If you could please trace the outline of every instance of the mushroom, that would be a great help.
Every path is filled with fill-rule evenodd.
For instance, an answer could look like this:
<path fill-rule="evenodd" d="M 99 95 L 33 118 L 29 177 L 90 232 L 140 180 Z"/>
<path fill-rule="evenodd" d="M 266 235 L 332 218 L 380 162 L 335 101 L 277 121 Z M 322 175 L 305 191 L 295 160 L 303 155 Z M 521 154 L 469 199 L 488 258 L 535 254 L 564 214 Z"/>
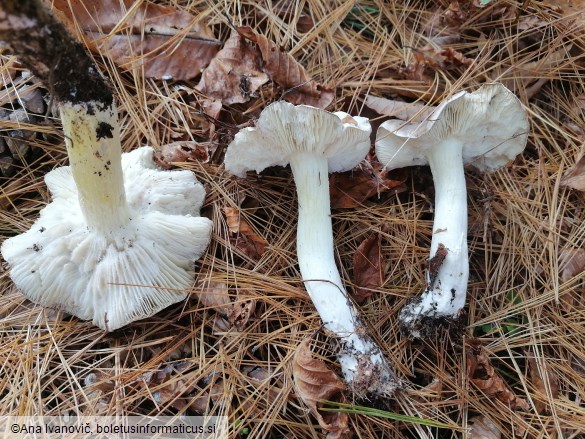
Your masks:
<path fill-rule="evenodd" d="M 59 104 L 69 164 L 48 173 L 44 179 L 54 200 L 40 211 L 40 217 L 27 232 L 4 241 L 0 251 L 10 267 L 10 275 L 16 286 L 35 303 L 63 310 L 107 330 L 114 330 L 135 320 L 147 317 L 172 304 L 184 299 L 193 282 L 194 261 L 202 255 L 210 241 L 211 221 L 198 215 L 206 193 L 191 171 L 161 171 L 154 165 L 152 148 L 142 147 L 122 156 L 117 112 L 110 88 L 84 50 L 47 11 L 41 2 L 24 0 L 20 2 L 4 2 L 0 9 L 0 39 L 5 40 L 22 63 L 46 83 L 53 78 L 52 96 Z"/>
<path fill-rule="evenodd" d="M 324 327 L 337 336 L 341 343 L 341 351 L 338 358 L 347 383 L 356 395 L 370 393 L 389 396 L 399 384 L 378 346 L 366 333 L 365 328 L 346 292 L 335 263 L 332 225 L 330 215 L 329 182 L 328 173 L 352 169 L 364 158 L 370 147 L 370 124 L 366 118 L 350 116 L 343 112 L 333 113 L 305 105 L 295 106 L 285 102 L 275 102 L 263 110 L 255 127 L 242 129 L 228 147 L 225 158 L 225 169 L 242 178 L 249 169 L 259 172 L 270 166 L 284 166 L 290 164 L 296 186 L 298 202 L 297 251 L 299 267 L 305 287 L 323 322 Z"/>
<path fill-rule="evenodd" d="M 503 166 L 522 152 L 526 144 L 529 125 L 525 110 L 515 95 L 500 83 L 484 85 L 473 93 L 460 92 L 438 106 L 428 119 L 416 124 L 408 124 L 400 120 L 390 120 L 383 123 L 377 133 L 376 154 L 387 170 L 416 165 L 430 165 L 435 187 L 435 212 L 429 261 L 426 275 L 427 285 L 423 294 L 410 302 L 400 313 L 400 320 L 406 332 L 416 337 L 425 336 L 425 328 L 431 331 L 438 319 L 456 320 L 465 304 L 469 270 L 467 242 L 467 198 L 464 165 L 469 164 L 483 172 L 492 172 Z"/>

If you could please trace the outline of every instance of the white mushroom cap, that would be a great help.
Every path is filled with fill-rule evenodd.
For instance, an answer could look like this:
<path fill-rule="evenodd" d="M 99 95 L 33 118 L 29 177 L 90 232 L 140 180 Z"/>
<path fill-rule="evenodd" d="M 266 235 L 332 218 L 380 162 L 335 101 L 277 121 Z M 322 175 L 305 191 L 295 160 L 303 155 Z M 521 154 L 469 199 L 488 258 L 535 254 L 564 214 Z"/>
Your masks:
<path fill-rule="evenodd" d="M 378 130 L 376 144 L 376 153 L 380 161 L 389 169 L 428 164 L 427 155 L 434 146 L 447 139 L 457 139 L 463 143 L 463 161 L 482 171 L 495 171 L 517 156 L 525 147 L 529 126 L 528 120 L 520 102 L 513 93 L 500 83 L 484 85 L 473 93 L 463 92 L 458 93 L 437 107 L 427 120 L 420 123 L 410 124 L 400 120 L 390 120 L 383 123 Z"/>
<path fill-rule="evenodd" d="M 331 113 L 321 109 L 304 105 L 296 105 L 280 101 L 270 105 L 263 110 L 257 122 L 257 126 L 244 129 L 237 133 L 226 153 L 224 164 L 227 170 L 238 176 L 244 176 L 249 169 L 259 172 L 270 166 L 287 166 L 291 156 L 300 152 L 308 152 L 328 159 L 329 172 L 340 172 L 352 169 L 362 161 L 370 147 L 369 136 L 371 129 L 368 119 L 341 112 Z"/>
<path fill-rule="evenodd" d="M 29 231 L 5 241 L 2 246 L 2 254 L 11 267 L 11 276 L 16 286 L 25 292 L 32 301 L 42 305 L 61 309 L 108 330 L 114 330 L 136 320 L 150 316 L 170 305 L 184 299 L 193 283 L 193 265 L 206 249 L 210 239 L 211 221 L 198 215 L 206 193 L 190 171 L 163 171 L 157 168 L 152 159 L 152 148 L 144 147 L 122 155 L 122 166 L 128 203 L 132 217 L 127 225 L 108 234 L 89 231 L 79 205 L 77 190 L 69 167 L 58 168 L 46 175 L 45 180 L 54 200 L 40 212 L 40 216 Z"/>

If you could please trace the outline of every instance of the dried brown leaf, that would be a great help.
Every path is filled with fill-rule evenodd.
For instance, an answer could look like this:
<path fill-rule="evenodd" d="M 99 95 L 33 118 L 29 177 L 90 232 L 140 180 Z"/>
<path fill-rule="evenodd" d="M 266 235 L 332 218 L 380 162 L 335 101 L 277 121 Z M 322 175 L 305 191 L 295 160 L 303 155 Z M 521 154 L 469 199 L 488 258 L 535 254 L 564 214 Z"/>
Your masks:
<path fill-rule="evenodd" d="M 581 248 L 563 248 L 559 256 L 559 266 L 560 278 L 562 282 L 565 282 L 577 275 L 585 271 L 585 249 Z"/>
<path fill-rule="evenodd" d="M 404 71 L 405 77 L 409 79 L 413 79 L 419 81 L 428 81 L 432 80 L 432 71 L 448 71 L 463 66 L 468 67 L 474 63 L 474 59 L 465 57 L 462 53 L 450 48 L 444 48 L 428 45 L 420 49 L 413 49 L 413 61 L 408 65 Z"/>
<path fill-rule="evenodd" d="M 246 102 L 254 95 L 255 91 L 269 80 L 268 76 L 262 70 L 261 64 L 262 62 L 261 55 L 256 44 L 251 43 L 234 30 L 229 39 L 204 71 L 200 81 L 196 88 L 208 97 L 221 101 L 227 105 Z"/>
<path fill-rule="evenodd" d="M 193 390 L 194 384 L 188 385 L 186 380 L 182 378 L 182 374 L 188 367 L 188 362 L 176 362 L 153 372 L 147 372 L 142 374 L 136 381 L 140 387 L 147 389 L 156 403 L 163 405 L 169 404 L 177 410 L 182 410 L 188 404 L 184 396 Z"/>
<path fill-rule="evenodd" d="M 565 186 L 581 191 L 585 191 L 585 155 L 583 155 L 575 164 L 573 167 L 566 172 L 561 181 L 561 185 Z"/>
<path fill-rule="evenodd" d="M 284 94 L 283 99 L 294 104 L 303 104 L 310 105 L 321 108 L 325 108 L 333 101 L 335 94 L 333 89 L 326 88 L 311 79 L 304 68 L 287 52 L 280 48 L 274 43 L 262 35 L 257 34 L 252 28 L 245 26 L 237 28 L 240 34 L 247 39 L 257 44 L 262 56 L 263 64 L 262 70 L 276 83 L 286 89 Z"/>
<path fill-rule="evenodd" d="M 501 433 L 496 425 L 487 417 L 482 415 L 483 416 L 475 416 L 469 420 L 470 427 L 468 438 L 471 439 L 501 439 Z"/>
<path fill-rule="evenodd" d="M 178 141 L 163 145 L 154 153 L 154 159 L 158 166 L 165 169 L 170 169 L 173 163 L 192 162 L 196 162 L 207 163 L 209 160 L 209 155 L 208 148 L 204 145 L 198 142 L 192 141 Z"/>
<path fill-rule="evenodd" d="M 356 169 L 350 172 L 332 174 L 330 177 L 330 196 L 332 208 L 355 208 L 372 196 L 383 193 L 402 184 L 406 180 L 394 180 L 390 178 L 387 171 L 378 172 L 371 170 Z"/>
<path fill-rule="evenodd" d="M 52 4 L 69 23 L 72 28 L 79 26 L 91 43 L 90 47 L 111 58 L 124 69 L 131 70 L 137 67 L 143 67 L 145 76 L 158 79 L 172 78 L 178 80 L 188 80 L 197 76 L 216 54 L 221 45 L 209 27 L 190 14 L 170 7 L 148 2 L 137 3 L 132 0 L 53 0 Z"/>
<path fill-rule="evenodd" d="M 551 400 L 548 398 L 547 385 L 550 390 L 550 395 L 553 400 L 559 397 L 559 382 L 556 375 L 545 361 L 542 359 L 545 368 L 544 373 L 545 377 L 541 374 L 536 360 L 531 353 L 527 353 L 527 359 L 529 366 L 529 375 L 530 381 L 534 387 L 536 394 L 534 401 L 536 411 L 540 414 L 548 414 L 549 412 L 547 401 Z"/>
<path fill-rule="evenodd" d="M 358 247 L 353 258 L 353 271 L 355 288 L 352 295 L 358 304 L 362 303 L 373 294 L 375 289 L 379 288 L 383 282 L 383 268 L 385 264 L 381 249 L 381 234 L 375 233 L 363 240 Z"/>
<path fill-rule="evenodd" d="M 217 282 L 209 282 L 206 287 L 201 289 L 198 295 L 200 303 L 206 307 L 214 309 L 218 314 L 215 320 L 216 329 L 220 332 L 227 331 L 233 327 L 242 330 L 254 313 L 256 308 L 256 300 L 249 297 L 245 290 L 238 290 L 238 296 L 235 301 L 230 300 L 229 291 L 228 287 L 225 283 Z"/>
<path fill-rule="evenodd" d="M 340 438 L 349 433 L 347 413 L 321 412 L 318 410 L 322 405 L 322 400 L 343 402 L 344 385 L 340 378 L 321 360 L 313 358 L 310 347 L 311 337 L 306 337 L 297 348 L 293 360 L 293 377 L 297 394 L 308 407 L 323 429 L 329 433 L 328 438 Z"/>
<path fill-rule="evenodd" d="M 218 379 L 214 376 L 203 380 L 206 381 L 212 378 L 214 381 L 208 389 L 200 395 L 190 399 L 190 407 L 197 412 L 203 414 L 208 413 L 210 407 L 218 401 L 225 393 L 225 384 L 223 379 Z M 211 381 L 206 384 L 210 385 Z"/>
<path fill-rule="evenodd" d="M 498 373 L 496 372 L 483 349 L 480 340 L 472 340 L 466 353 L 467 367 L 467 375 L 470 381 L 487 396 L 495 398 L 507 404 L 510 408 L 514 409 L 519 408 L 528 412 L 529 406 L 525 400 L 516 396 Z"/>
<path fill-rule="evenodd" d="M 251 227 L 241 216 L 239 209 L 230 207 L 224 207 L 224 212 L 229 231 L 231 232 L 230 241 L 234 246 L 251 259 L 258 259 L 265 253 L 268 242 L 253 231 Z"/>

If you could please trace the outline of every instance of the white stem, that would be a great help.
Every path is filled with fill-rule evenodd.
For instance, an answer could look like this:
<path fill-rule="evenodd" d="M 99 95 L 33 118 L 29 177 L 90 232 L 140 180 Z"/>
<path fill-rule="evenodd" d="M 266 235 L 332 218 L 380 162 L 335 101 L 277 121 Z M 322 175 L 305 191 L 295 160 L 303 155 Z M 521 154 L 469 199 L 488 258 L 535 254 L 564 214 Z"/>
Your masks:
<path fill-rule="evenodd" d="M 94 102 L 73 104 L 65 102 L 60 107 L 61 118 L 65 135 L 65 139 L 72 175 L 77 187 L 80 206 L 88 226 L 92 230 L 103 233 L 107 233 L 120 228 L 130 221 L 130 212 L 126 200 L 121 163 L 121 149 L 119 125 L 115 106 Z"/>
<path fill-rule="evenodd" d="M 340 364 L 347 382 L 355 390 L 380 394 L 390 394 L 398 383 L 376 344 L 367 336 L 354 307 L 347 295 L 335 263 L 332 226 L 330 215 L 328 168 L 327 159 L 310 153 L 298 153 L 289 160 L 297 189 L 299 209 L 297 236 L 297 250 L 299 267 L 306 289 L 322 320 L 325 328 L 334 333 L 340 339 L 343 349 L 339 356 Z"/>
<path fill-rule="evenodd" d="M 467 242 L 467 196 L 462 154 L 463 143 L 457 140 L 448 140 L 435 145 L 428 158 L 433 177 L 435 189 L 435 213 L 433 226 L 427 288 L 420 298 L 408 305 L 401 313 L 401 321 L 408 325 L 421 317 L 447 317 L 456 318 L 465 304 L 469 270 Z M 446 250 L 446 257 L 440 262 L 438 257 L 433 259 L 442 245 Z M 439 266 L 438 270 L 432 270 L 433 266 Z"/>

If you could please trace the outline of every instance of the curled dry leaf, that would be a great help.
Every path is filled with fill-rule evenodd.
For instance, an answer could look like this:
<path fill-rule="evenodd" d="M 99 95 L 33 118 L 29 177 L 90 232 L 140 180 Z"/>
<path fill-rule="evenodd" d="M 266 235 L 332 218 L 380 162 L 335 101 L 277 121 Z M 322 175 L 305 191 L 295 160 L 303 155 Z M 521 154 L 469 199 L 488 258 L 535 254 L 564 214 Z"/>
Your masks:
<path fill-rule="evenodd" d="M 311 79 L 305 69 L 291 55 L 280 48 L 273 42 L 269 40 L 265 37 L 256 33 L 251 27 L 243 26 L 236 29 L 244 37 L 257 45 L 260 51 L 263 63 L 263 71 L 277 84 L 286 89 L 283 95 L 283 99 L 294 104 L 304 104 L 322 108 L 327 107 L 333 100 L 335 95 L 334 90 L 324 87 Z"/>
<path fill-rule="evenodd" d="M 585 191 L 585 155 L 583 155 L 575 164 L 573 167 L 566 172 L 561 181 L 561 185 L 569 187 L 576 190 Z"/>
<path fill-rule="evenodd" d="M 448 71 L 462 66 L 466 67 L 471 66 L 474 62 L 474 59 L 465 57 L 462 53 L 450 48 L 435 47 L 428 45 L 420 49 L 413 49 L 413 61 L 405 68 L 404 73 L 407 79 L 413 79 L 419 81 L 428 81 L 432 80 L 432 76 L 429 71 Z"/>
<path fill-rule="evenodd" d="M 389 172 L 385 170 L 378 172 L 373 169 L 357 169 L 349 172 L 330 174 L 330 190 L 331 208 L 353 208 L 357 207 L 366 200 L 374 196 L 388 191 L 399 186 L 404 183 L 405 179 L 394 180 L 389 177 Z"/>
<path fill-rule="evenodd" d="M 239 250 L 248 257 L 255 260 L 259 259 L 263 255 L 266 250 L 268 242 L 254 232 L 251 227 L 242 217 L 239 209 L 230 207 L 224 207 L 224 212 L 229 231 L 231 235 L 229 239 L 232 244 Z"/>
<path fill-rule="evenodd" d="M 381 234 L 375 233 L 363 240 L 358 247 L 353 258 L 353 271 L 355 288 L 352 295 L 358 304 L 362 303 L 373 294 L 375 289 L 379 288 L 383 282 L 383 270 L 385 262 L 381 249 Z"/>
<path fill-rule="evenodd" d="M 262 60 L 257 45 L 248 41 L 234 30 L 229 39 L 204 71 L 196 89 L 214 100 L 219 100 L 226 105 L 246 102 L 254 95 L 255 91 L 269 80 L 268 76 L 263 72 L 261 66 Z"/>
<path fill-rule="evenodd" d="M 480 341 L 476 339 L 471 341 L 466 353 L 467 367 L 467 375 L 470 381 L 479 389 L 489 397 L 494 397 L 508 405 L 512 409 L 519 408 L 526 411 L 529 411 L 529 406 L 525 400 L 516 396 L 498 373 L 496 372 L 483 349 Z"/>
<path fill-rule="evenodd" d="M 328 439 L 345 437 L 350 431 L 348 425 L 348 414 L 337 412 L 320 412 L 319 409 L 322 405 L 321 401 L 325 400 L 330 401 L 343 402 L 343 394 L 344 386 L 341 380 L 322 360 L 314 359 L 310 349 L 311 337 L 306 337 L 297 348 L 293 360 L 293 377 L 297 394 L 308 407 L 323 429 L 328 432 Z"/>
<path fill-rule="evenodd" d="M 470 429 L 468 435 L 468 439 L 501 439 L 501 433 L 496 425 L 490 419 L 485 416 L 475 416 L 469 420 Z"/>
<path fill-rule="evenodd" d="M 546 362 L 542 359 L 542 363 L 544 366 L 544 377 L 539 368 L 537 362 L 533 355 L 529 351 L 526 356 L 529 366 L 529 375 L 530 381 L 534 387 L 536 394 L 534 400 L 535 410 L 540 414 L 548 414 L 549 411 L 547 401 L 558 398 L 559 394 L 559 382 L 557 377 Z M 547 386 L 550 391 L 550 398 L 548 397 Z"/>
<path fill-rule="evenodd" d="M 52 0 L 53 7 L 58 10 L 73 29 L 79 27 L 91 43 L 92 48 L 109 57 L 123 69 L 130 70 L 142 66 L 146 77 L 161 79 L 189 80 L 199 75 L 200 71 L 210 62 L 221 46 L 221 42 L 217 40 L 209 27 L 187 12 L 177 10 L 171 7 L 147 2 L 136 2 L 131 0 Z"/>
<path fill-rule="evenodd" d="M 204 145 L 198 142 L 192 141 L 178 141 L 163 145 L 154 152 L 154 160 L 158 166 L 164 169 L 170 169 L 173 163 L 192 162 L 196 161 L 206 163 L 209 161 L 209 157 L 208 148 Z"/>

